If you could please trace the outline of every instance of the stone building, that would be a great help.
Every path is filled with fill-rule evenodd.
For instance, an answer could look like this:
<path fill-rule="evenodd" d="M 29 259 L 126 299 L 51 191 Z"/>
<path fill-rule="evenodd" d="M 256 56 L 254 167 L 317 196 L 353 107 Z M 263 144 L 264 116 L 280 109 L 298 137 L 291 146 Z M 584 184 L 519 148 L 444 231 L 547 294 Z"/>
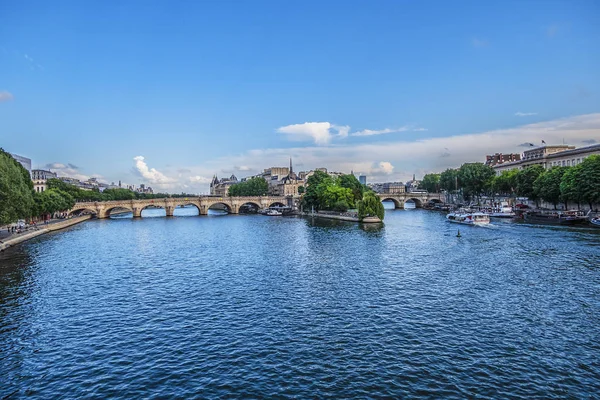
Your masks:
<path fill-rule="evenodd" d="M 230 186 L 239 182 L 236 176 L 232 174 L 229 178 L 223 178 L 219 180 L 217 176 L 215 175 L 210 185 L 210 195 L 221 196 L 223 197 L 228 195 L 228 191 Z"/>
<path fill-rule="evenodd" d="M 33 169 L 31 172 L 31 176 L 35 191 L 39 193 L 40 192 L 44 192 L 47 188 L 47 179 L 57 179 L 57 174 L 48 170 L 37 169 Z"/>

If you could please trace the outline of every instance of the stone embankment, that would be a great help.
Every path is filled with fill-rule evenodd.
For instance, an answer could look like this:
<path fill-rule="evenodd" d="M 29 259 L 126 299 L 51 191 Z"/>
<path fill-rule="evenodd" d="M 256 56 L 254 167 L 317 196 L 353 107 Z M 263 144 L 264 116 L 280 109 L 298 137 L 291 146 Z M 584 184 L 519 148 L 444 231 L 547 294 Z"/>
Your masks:
<path fill-rule="evenodd" d="M 339 220 L 351 222 L 374 223 L 381 223 L 382 221 L 377 217 L 365 217 L 361 222 L 356 213 L 346 213 L 324 212 L 320 211 L 315 213 L 305 213 L 304 216 L 317 217 L 322 218 Z"/>
<path fill-rule="evenodd" d="M 8 248 L 46 233 L 66 228 L 84 221 L 90 219 L 91 215 L 82 216 L 68 219 L 63 221 L 55 222 L 48 225 L 41 225 L 38 229 L 15 235 L 9 237 L 0 242 L 0 251 L 3 251 Z"/>

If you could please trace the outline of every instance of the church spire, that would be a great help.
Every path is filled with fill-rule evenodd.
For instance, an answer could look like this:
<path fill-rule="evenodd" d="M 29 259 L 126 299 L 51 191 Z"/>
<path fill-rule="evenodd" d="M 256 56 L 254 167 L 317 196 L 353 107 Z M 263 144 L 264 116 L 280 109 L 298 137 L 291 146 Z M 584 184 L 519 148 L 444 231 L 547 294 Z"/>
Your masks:
<path fill-rule="evenodd" d="M 291 176 L 293 172 L 292 163 L 292 159 L 290 156 L 290 163 L 289 172 L 290 176 Z"/>

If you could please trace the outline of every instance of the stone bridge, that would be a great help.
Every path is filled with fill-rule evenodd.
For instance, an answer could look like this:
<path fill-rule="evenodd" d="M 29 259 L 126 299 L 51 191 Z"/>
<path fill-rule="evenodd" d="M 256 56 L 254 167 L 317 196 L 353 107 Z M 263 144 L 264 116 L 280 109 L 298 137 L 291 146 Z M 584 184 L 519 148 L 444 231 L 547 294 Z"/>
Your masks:
<path fill-rule="evenodd" d="M 201 197 L 177 198 L 149 199 L 129 200 L 120 200 L 96 202 L 78 202 L 69 212 L 69 214 L 86 211 L 93 213 L 99 218 L 108 218 L 111 212 L 117 210 L 121 211 L 126 210 L 132 212 L 134 217 L 140 217 L 143 210 L 149 207 L 164 208 L 167 216 L 173 216 L 174 209 L 180 206 L 194 205 L 198 210 L 200 215 L 207 215 L 210 207 L 217 206 L 226 208 L 229 213 L 238 214 L 240 209 L 244 205 L 253 205 L 259 208 L 267 208 L 273 206 L 284 206 L 291 205 L 292 198 L 279 196 L 237 197 L 199 196 Z"/>
<path fill-rule="evenodd" d="M 386 201 L 390 200 L 394 202 L 395 208 L 403 208 L 405 201 L 412 200 L 417 208 L 421 208 L 424 204 L 430 201 L 437 202 L 443 202 L 443 195 L 439 193 L 413 192 L 406 192 L 404 193 L 391 194 L 379 193 L 377 194 L 381 201 Z"/>

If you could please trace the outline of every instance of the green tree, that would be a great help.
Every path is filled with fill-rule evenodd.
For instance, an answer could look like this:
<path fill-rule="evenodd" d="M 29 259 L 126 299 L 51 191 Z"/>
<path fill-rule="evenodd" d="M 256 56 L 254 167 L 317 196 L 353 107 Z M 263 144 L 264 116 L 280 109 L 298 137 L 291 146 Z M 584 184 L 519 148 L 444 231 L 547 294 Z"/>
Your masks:
<path fill-rule="evenodd" d="M 465 163 L 460 168 L 458 174 L 463 190 L 463 195 L 467 198 L 471 198 L 473 195 L 479 197 L 491 187 L 492 180 L 495 175 L 493 168 L 482 163 Z"/>
<path fill-rule="evenodd" d="M 334 184 L 332 178 L 327 173 L 320 171 L 315 171 L 307 180 L 307 184 L 303 198 L 303 208 L 308 211 L 314 207 L 315 210 L 324 209 L 325 205 L 321 203 L 325 191 L 327 187 Z"/>
<path fill-rule="evenodd" d="M 518 169 L 515 169 L 502 171 L 500 175 L 495 176 L 492 181 L 492 189 L 494 193 L 502 195 L 513 196 L 516 192 L 516 177 L 518 173 Z"/>
<path fill-rule="evenodd" d="M 581 196 L 582 200 L 588 202 L 591 209 L 594 204 L 600 203 L 600 155 L 590 155 L 580 164 L 581 168 Z"/>
<path fill-rule="evenodd" d="M 536 178 L 533 185 L 536 196 L 548 202 L 553 204 L 555 209 L 556 209 L 558 203 L 564 200 L 566 198 L 561 194 L 560 185 L 563 177 L 569 167 L 559 167 L 557 166 L 545 171 Z"/>
<path fill-rule="evenodd" d="M 230 186 L 228 190 L 228 195 L 236 197 L 243 196 L 263 196 L 268 194 L 268 183 L 264 178 L 260 177 L 254 177 L 242 182 L 238 183 Z"/>
<path fill-rule="evenodd" d="M 330 185 L 325 186 L 321 192 L 320 190 L 320 196 L 319 200 L 320 208 L 331 210 L 335 209 L 335 205 L 340 202 L 345 203 L 347 208 L 350 207 L 354 207 L 354 197 L 353 193 L 351 189 L 339 186 L 334 183 Z"/>
<path fill-rule="evenodd" d="M 33 197 L 33 184 L 29 172 L 8 153 L 0 148 L 0 224 L 5 224 L 17 221 L 19 219 L 30 218 L 33 214 L 35 205 Z"/>
<path fill-rule="evenodd" d="M 337 181 L 337 184 L 343 188 L 347 188 L 351 190 L 353 194 L 354 200 L 353 198 L 352 204 L 354 204 L 362 199 L 364 191 L 364 187 L 354 175 L 350 174 L 346 174 L 340 176 Z"/>
<path fill-rule="evenodd" d="M 363 200 L 359 201 L 358 208 L 358 216 L 360 220 L 364 219 L 365 217 L 372 216 L 378 216 L 383 222 L 385 211 L 383 205 L 379 198 L 375 193 L 371 192 L 364 193 Z"/>
<path fill-rule="evenodd" d="M 584 183 L 582 179 L 581 166 L 583 164 L 578 164 L 577 166 L 571 167 L 567 169 L 563 176 L 561 180 L 560 186 L 561 196 L 565 202 L 569 201 L 576 202 L 579 207 L 582 200 L 583 200 L 582 196 Z"/>
<path fill-rule="evenodd" d="M 421 187 L 431 193 L 438 193 L 440 189 L 440 182 L 441 174 L 438 174 L 433 173 L 429 174 L 426 174 L 423 178 L 423 179 L 421 183 Z"/>
<path fill-rule="evenodd" d="M 51 215 L 57 212 L 66 211 L 72 208 L 75 204 L 75 199 L 70 194 L 59 189 L 49 189 L 35 194 L 36 212 L 39 215 Z"/>
<path fill-rule="evenodd" d="M 525 168 L 519 171 L 516 177 L 516 191 L 519 196 L 526 197 L 532 200 L 537 201 L 537 193 L 535 192 L 534 185 L 535 180 L 544 172 L 544 168 L 540 165 L 534 165 Z"/>
<path fill-rule="evenodd" d="M 458 180 L 458 170 L 454 169 L 448 169 L 440 174 L 440 180 L 439 182 L 441 189 L 451 192 L 456 191 L 460 188 Z"/>
<path fill-rule="evenodd" d="M 303 194 L 305 190 L 304 186 L 299 186 L 298 188 L 298 192 L 299 194 Z"/>

